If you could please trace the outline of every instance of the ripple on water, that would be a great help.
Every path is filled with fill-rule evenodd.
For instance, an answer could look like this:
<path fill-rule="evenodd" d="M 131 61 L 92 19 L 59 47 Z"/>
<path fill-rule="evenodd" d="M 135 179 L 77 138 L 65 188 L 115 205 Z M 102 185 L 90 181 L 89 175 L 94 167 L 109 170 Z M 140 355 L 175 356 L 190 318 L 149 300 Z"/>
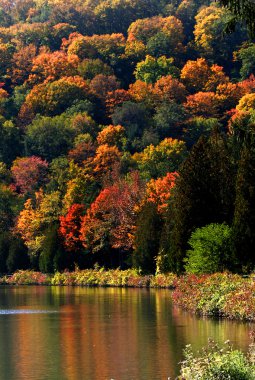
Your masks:
<path fill-rule="evenodd" d="M 0 309 L 0 315 L 10 315 L 15 314 L 13 315 L 20 314 L 42 314 L 57 313 L 57 311 L 44 310 L 40 310 L 22 309 Z"/>

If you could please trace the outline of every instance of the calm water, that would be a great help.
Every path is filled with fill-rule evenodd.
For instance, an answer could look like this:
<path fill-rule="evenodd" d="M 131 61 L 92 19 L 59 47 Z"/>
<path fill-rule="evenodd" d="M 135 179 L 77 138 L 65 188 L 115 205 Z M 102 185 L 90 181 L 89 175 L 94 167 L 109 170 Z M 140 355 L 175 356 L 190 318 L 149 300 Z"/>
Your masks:
<path fill-rule="evenodd" d="M 182 357 L 182 351 L 186 344 L 190 343 L 197 349 L 206 344 L 208 338 L 211 337 L 221 342 L 230 339 L 234 345 L 244 350 L 248 347 L 248 332 L 253 327 L 245 324 L 196 318 L 172 306 L 170 299 L 170 290 L 112 289 L 43 287 L 0 287 L 0 380 L 160 380 L 167 380 L 171 375 L 172 379 L 178 372 L 178 364 Z"/>

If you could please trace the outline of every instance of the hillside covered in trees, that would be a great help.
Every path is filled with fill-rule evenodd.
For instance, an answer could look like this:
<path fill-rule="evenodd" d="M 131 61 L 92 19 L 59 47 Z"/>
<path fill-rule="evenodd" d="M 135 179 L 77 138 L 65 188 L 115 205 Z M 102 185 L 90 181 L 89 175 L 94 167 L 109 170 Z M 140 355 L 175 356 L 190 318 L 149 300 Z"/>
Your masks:
<path fill-rule="evenodd" d="M 245 26 L 237 23 L 234 32 L 227 33 L 234 15 L 215 1 L 199 0 L 53 0 L 2 0 L 0 4 L 0 272 L 5 273 L 28 268 L 39 269 L 43 272 L 79 268 L 90 268 L 97 264 L 106 268 L 139 268 L 145 273 L 186 271 L 196 273 L 226 270 L 249 272 L 255 267 L 255 75 L 255 47 Z"/>

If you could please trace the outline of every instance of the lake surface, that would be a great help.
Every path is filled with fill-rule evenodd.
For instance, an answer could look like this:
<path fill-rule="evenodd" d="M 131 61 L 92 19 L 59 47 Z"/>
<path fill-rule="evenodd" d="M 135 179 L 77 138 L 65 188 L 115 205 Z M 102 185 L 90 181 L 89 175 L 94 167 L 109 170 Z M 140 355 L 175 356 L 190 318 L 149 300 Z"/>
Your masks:
<path fill-rule="evenodd" d="M 249 342 L 249 332 L 254 326 L 247 324 L 198 318 L 173 306 L 171 302 L 169 290 L 124 289 L 111 288 L 103 289 L 99 288 L 35 287 L 0 287 L 0 380 L 153 380 L 167 380 L 171 375 L 172 379 L 177 375 L 183 348 L 190 343 L 198 350 L 207 343 L 209 337 L 221 342 L 230 339 L 235 347 L 247 350 Z"/>

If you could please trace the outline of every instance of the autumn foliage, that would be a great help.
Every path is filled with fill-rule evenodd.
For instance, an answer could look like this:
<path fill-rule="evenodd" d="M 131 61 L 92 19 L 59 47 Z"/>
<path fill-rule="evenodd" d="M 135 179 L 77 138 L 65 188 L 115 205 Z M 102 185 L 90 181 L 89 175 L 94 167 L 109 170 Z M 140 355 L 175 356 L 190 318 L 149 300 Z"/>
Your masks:
<path fill-rule="evenodd" d="M 73 204 L 70 208 L 65 216 L 60 216 L 60 225 L 59 232 L 62 237 L 63 237 L 65 246 L 68 251 L 74 251 L 78 249 L 79 249 L 80 243 L 80 230 L 82 218 L 82 216 L 84 212 L 84 206 L 79 204 Z"/>
<path fill-rule="evenodd" d="M 136 213 L 136 207 L 140 200 L 143 186 L 137 173 L 133 173 L 130 183 L 124 181 L 120 181 L 113 185 L 102 190 L 99 195 L 88 210 L 82 222 L 81 233 L 81 238 L 84 246 L 95 251 L 103 249 L 107 241 L 115 249 L 120 248 L 126 250 L 132 248 L 134 236 Z"/>
<path fill-rule="evenodd" d="M 17 158 L 13 163 L 11 170 L 14 181 L 15 189 L 22 194 L 26 193 L 30 193 L 30 194 L 44 184 L 47 180 L 47 175 L 48 163 L 40 158 L 39 157 L 31 156 L 32 157 Z"/>
<path fill-rule="evenodd" d="M 249 40 L 245 26 L 237 24 L 235 33 L 225 33 L 233 19 L 228 10 L 205 0 L 160 1 L 156 0 L 92 0 L 80 1 L 40 0 L 12 1 L 2 0 L 0 4 L 0 241 L 13 242 L 17 238 L 30 259 L 30 266 L 37 270 L 40 265 L 46 271 L 91 267 L 98 263 L 106 268 L 128 268 L 134 266 L 147 273 L 185 270 L 184 261 L 188 254 L 190 234 L 197 228 L 203 228 L 205 224 L 225 224 L 234 229 L 231 256 L 241 272 L 254 268 L 255 235 L 252 214 L 254 199 L 254 156 L 255 90 L 255 44 Z M 247 259 L 240 258 L 238 241 L 246 241 Z M 7 270 L 6 258 L 0 248 L 0 265 Z"/>
<path fill-rule="evenodd" d="M 175 173 L 167 173 L 166 177 L 160 178 L 156 180 L 153 179 L 147 183 L 146 190 L 147 201 L 156 204 L 159 213 L 164 213 L 168 206 L 168 202 L 170 198 L 172 195 L 172 191 L 175 185 L 176 178 L 178 177 L 178 173 L 174 172 Z"/>

